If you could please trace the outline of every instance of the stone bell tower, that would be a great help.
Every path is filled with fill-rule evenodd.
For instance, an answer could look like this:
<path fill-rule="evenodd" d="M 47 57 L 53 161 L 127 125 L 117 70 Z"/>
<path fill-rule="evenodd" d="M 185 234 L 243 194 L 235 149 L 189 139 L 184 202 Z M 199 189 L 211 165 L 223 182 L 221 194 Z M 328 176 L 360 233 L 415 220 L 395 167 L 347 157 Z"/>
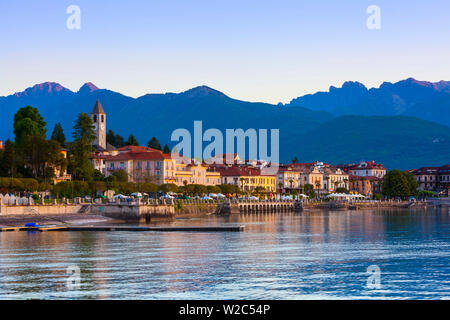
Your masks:
<path fill-rule="evenodd" d="M 94 142 L 93 141 L 93 145 L 97 145 L 103 148 L 104 149 L 106 149 L 106 115 L 98 99 L 97 99 L 96 103 L 91 113 L 91 117 L 95 128 L 96 138 Z"/>

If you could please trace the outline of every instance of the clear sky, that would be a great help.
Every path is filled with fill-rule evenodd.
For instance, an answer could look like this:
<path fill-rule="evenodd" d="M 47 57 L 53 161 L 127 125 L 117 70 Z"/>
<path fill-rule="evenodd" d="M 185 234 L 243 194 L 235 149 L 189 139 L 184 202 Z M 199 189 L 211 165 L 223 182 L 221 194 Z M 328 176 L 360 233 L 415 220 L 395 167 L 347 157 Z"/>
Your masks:
<path fill-rule="evenodd" d="M 16 0 L 12 1 L 0 0 L 0 95 L 7 95 L 41 82 L 54 81 L 76 91 L 85 82 L 92 82 L 101 88 L 107 88 L 134 97 L 149 93 L 180 92 L 198 85 L 208 85 L 232 97 L 251 101 L 286 102 L 297 96 L 321 90 L 327 90 L 330 85 L 340 86 L 346 80 L 359 81 L 370 87 L 378 86 L 384 81 L 396 81 L 410 77 L 429 81 L 450 80 L 450 1 L 384 0 L 312 0 L 308 1 L 260 0 L 123 0 L 119 1 L 89 0 Z M 66 27 L 67 7 L 74 4 L 81 8 L 81 30 L 70 30 Z M 381 10 L 381 30 L 369 30 L 366 25 L 368 5 L 377 4 Z"/>

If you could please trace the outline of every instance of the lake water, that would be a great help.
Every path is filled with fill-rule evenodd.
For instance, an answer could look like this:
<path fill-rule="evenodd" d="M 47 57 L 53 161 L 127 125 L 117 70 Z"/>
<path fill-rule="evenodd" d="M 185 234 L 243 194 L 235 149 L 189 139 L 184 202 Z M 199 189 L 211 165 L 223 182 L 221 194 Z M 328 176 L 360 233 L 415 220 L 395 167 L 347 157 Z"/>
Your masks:
<path fill-rule="evenodd" d="M 450 295 L 450 217 L 448 209 L 424 211 L 385 210 L 381 211 L 337 211 L 293 214 L 236 215 L 229 217 L 207 217 L 192 219 L 178 219 L 174 225 L 246 225 L 246 232 L 203 233 L 161 232 L 0 232 L 0 299 L 260 299 L 448 299 Z M 67 286 L 67 269 L 71 265 L 80 269 L 80 287 Z M 381 270 L 379 274 L 367 273 L 368 267 Z"/>

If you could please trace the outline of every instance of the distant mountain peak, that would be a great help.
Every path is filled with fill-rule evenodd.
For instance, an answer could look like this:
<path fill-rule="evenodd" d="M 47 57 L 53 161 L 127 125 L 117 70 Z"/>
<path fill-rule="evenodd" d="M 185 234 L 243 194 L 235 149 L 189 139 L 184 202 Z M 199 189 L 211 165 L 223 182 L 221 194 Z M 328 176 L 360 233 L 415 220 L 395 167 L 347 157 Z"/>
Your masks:
<path fill-rule="evenodd" d="M 65 92 L 70 92 L 72 91 L 55 82 L 45 82 L 43 83 L 37 84 L 24 90 L 23 92 L 18 92 L 13 95 L 18 96 L 16 97 L 35 95 L 33 94 L 42 95 L 46 95 L 54 93 Z"/>
<path fill-rule="evenodd" d="M 335 91 L 338 90 L 356 90 L 361 91 L 359 90 L 367 91 L 367 89 L 365 85 L 359 82 L 355 81 L 347 81 L 343 83 L 343 85 L 339 88 L 334 86 L 330 86 L 329 88 L 329 92 Z"/>
<path fill-rule="evenodd" d="M 446 91 L 450 90 L 450 81 L 446 81 L 442 80 L 437 82 L 433 82 L 416 80 L 416 79 L 411 77 L 404 80 L 402 80 L 394 84 L 395 85 L 413 86 L 417 86 L 421 87 L 428 88 L 438 91 Z"/>
<path fill-rule="evenodd" d="M 203 86 L 198 86 L 181 93 L 182 94 L 187 96 L 190 98 L 202 97 L 209 96 L 213 96 L 213 95 L 226 97 L 226 95 L 219 91 L 205 85 L 201 85 Z"/>
<path fill-rule="evenodd" d="M 78 92 L 81 93 L 89 93 L 94 91 L 99 90 L 99 88 L 91 82 L 86 82 L 79 90 Z"/>
<path fill-rule="evenodd" d="M 350 87 L 355 88 L 355 87 L 358 88 L 362 88 L 367 89 L 365 85 L 360 82 L 356 81 L 347 81 L 343 83 L 342 88 Z"/>

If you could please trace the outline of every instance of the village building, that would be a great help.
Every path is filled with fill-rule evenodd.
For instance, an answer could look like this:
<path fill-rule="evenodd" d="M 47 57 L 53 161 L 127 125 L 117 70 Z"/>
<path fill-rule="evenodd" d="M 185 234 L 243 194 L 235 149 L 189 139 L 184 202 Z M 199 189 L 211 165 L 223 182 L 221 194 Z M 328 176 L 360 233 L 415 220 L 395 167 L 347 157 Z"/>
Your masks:
<path fill-rule="evenodd" d="M 262 173 L 260 169 L 256 168 L 249 167 L 243 166 L 232 166 L 230 167 L 217 167 L 216 169 L 220 174 L 222 179 L 221 180 L 222 184 L 230 184 L 238 186 L 242 191 L 248 191 L 250 192 L 255 191 L 262 190 L 266 192 L 276 192 L 276 175 L 266 175 Z"/>
<path fill-rule="evenodd" d="M 107 177 L 119 170 L 123 170 L 127 174 L 129 182 L 146 182 L 158 184 L 173 183 L 176 181 L 175 174 L 175 162 L 170 155 L 165 154 L 161 151 L 149 148 L 150 150 L 146 150 L 141 147 L 128 146 L 125 150 L 117 149 L 118 152 L 115 152 L 111 155 L 103 155 L 102 157 L 105 162 L 105 176 Z"/>
<path fill-rule="evenodd" d="M 382 182 L 382 178 L 373 176 L 369 176 L 349 175 L 349 186 L 348 190 L 353 193 L 356 193 L 364 195 L 368 197 L 371 197 L 376 194 L 381 194 Z"/>
<path fill-rule="evenodd" d="M 55 176 L 53 180 L 54 184 L 64 181 L 69 181 L 73 178 L 72 177 L 71 175 L 67 173 L 67 167 L 62 168 L 61 166 L 57 166 L 53 168 Z M 67 157 L 68 150 L 63 148 L 61 150 L 61 154 L 65 160 Z"/>
<path fill-rule="evenodd" d="M 303 187 L 307 184 L 308 184 L 312 185 L 314 190 L 319 193 L 324 190 L 324 175 L 322 171 L 316 166 L 311 167 L 313 168 L 306 168 L 300 171 L 300 183 Z"/>
<path fill-rule="evenodd" d="M 352 175 L 366 177 L 366 176 L 373 177 L 383 178 L 384 177 L 386 173 L 386 169 L 382 164 L 378 164 L 373 161 L 362 161 L 358 164 L 353 164 L 349 165 L 337 166 L 335 167 L 340 167 L 350 175 Z"/>
<path fill-rule="evenodd" d="M 190 184 L 215 185 L 221 184 L 221 178 L 220 173 L 213 168 L 211 168 L 206 164 L 192 160 L 188 163 L 182 162 L 176 163 L 176 170 L 175 174 L 176 178 L 175 184 L 179 186 Z"/>
<path fill-rule="evenodd" d="M 280 166 L 277 175 L 276 184 L 278 192 L 288 192 L 296 189 L 300 189 L 301 178 L 300 177 L 300 169 L 296 169 L 289 166 Z"/>
<path fill-rule="evenodd" d="M 449 164 L 439 167 L 424 167 L 407 171 L 414 174 L 415 178 L 418 183 L 418 190 L 426 190 L 435 192 L 443 194 L 448 196 L 450 192 L 450 165 Z"/>
<path fill-rule="evenodd" d="M 348 189 L 349 185 L 348 183 L 349 181 L 349 175 L 339 168 L 327 167 L 323 167 L 322 171 L 324 175 L 323 189 L 327 192 L 329 193 L 334 192 L 339 188 L 343 188 Z"/>

